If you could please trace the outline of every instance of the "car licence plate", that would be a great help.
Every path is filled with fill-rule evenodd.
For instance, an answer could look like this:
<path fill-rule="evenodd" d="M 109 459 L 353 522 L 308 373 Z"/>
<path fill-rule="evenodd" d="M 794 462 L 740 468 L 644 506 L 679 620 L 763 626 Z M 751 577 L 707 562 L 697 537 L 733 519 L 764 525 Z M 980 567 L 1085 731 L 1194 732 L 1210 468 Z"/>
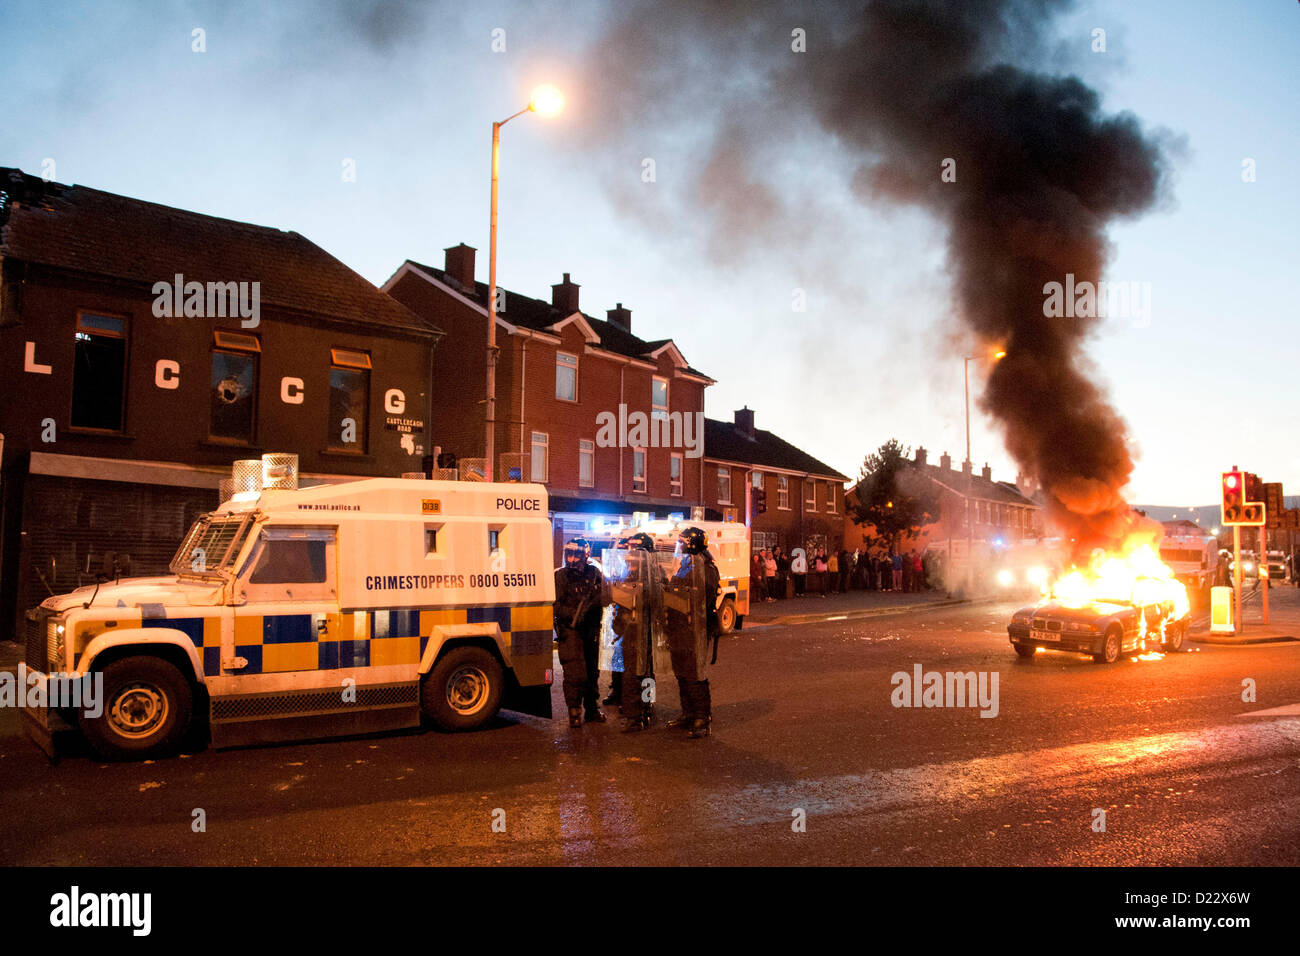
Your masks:
<path fill-rule="evenodd" d="M 1059 642 L 1061 638 L 1059 633 L 1036 629 L 1031 629 L 1030 634 L 1031 640 L 1051 642 Z"/>

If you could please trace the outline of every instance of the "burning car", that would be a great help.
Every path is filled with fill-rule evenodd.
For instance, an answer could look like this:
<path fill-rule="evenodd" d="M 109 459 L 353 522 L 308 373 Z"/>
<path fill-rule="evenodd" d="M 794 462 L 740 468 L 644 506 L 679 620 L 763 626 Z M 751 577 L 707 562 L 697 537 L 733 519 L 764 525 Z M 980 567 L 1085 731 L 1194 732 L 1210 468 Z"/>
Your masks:
<path fill-rule="evenodd" d="M 1007 628 L 1010 641 L 1019 657 L 1031 658 L 1040 648 L 1090 654 L 1098 663 L 1114 663 L 1122 654 L 1161 650 L 1174 653 L 1182 648 L 1190 622 L 1190 608 L 1185 587 L 1147 546 L 1121 556 L 1096 556 L 1086 569 L 1074 569 L 1057 580 L 1046 597 L 1039 603 L 1016 610 Z"/>

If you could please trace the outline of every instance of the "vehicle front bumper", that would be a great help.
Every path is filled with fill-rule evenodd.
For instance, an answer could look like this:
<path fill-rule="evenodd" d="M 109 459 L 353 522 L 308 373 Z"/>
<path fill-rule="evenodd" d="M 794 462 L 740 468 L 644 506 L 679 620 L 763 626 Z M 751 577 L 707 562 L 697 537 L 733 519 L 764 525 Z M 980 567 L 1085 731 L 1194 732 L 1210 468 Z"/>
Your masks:
<path fill-rule="evenodd" d="M 1007 628 L 1010 643 L 1041 648 L 1091 654 L 1103 653 L 1104 634 L 1100 632 L 1059 632 L 1059 640 L 1047 640 L 1031 637 L 1029 625 L 1010 623 Z"/>

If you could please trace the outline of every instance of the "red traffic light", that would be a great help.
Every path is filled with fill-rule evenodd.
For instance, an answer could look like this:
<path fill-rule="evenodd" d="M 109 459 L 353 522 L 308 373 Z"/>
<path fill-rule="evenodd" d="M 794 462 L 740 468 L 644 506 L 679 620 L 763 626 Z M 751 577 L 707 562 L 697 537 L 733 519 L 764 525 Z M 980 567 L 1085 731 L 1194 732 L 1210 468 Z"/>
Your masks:
<path fill-rule="evenodd" d="M 1235 472 L 1230 472 L 1223 475 L 1223 482 L 1225 489 L 1234 490 L 1238 488 L 1240 484 L 1239 475 Z"/>

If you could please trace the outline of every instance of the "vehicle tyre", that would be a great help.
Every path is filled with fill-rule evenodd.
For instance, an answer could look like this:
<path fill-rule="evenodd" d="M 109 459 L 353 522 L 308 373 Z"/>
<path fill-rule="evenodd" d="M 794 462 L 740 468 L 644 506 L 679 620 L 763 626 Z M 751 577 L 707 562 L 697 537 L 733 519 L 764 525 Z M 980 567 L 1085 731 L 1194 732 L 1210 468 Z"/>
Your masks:
<path fill-rule="evenodd" d="M 1163 643 L 1163 649 L 1168 652 L 1173 653 L 1179 652 L 1183 645 L 1186 635 L 1187 627 L 1186 623 L 1176 623 L 1168 634 L 1167 640 Z"/>
<path fill-rule="evenodd" d="M 502 667 L 494 655 L 479 646 L 459 646 L 447 651 L 423 680 L 421 687 L 421 704 L 424 714 L 440 729 L 453 732 L 477 729 L 489 722 L 498 712 L 502 697 L 504 680 Z"/>
<path fill-rule="evenodd" d="M 192 713 L 192 690 L 189 682 L 174 665 L 156 656 L 133 656 L 116 661 L 103 668 L 103 693 L 101 714 L 96 717 L 88 717 L 84 711 L 77 717 L 78 723 L 89 744 L 97 754 L 108 759 L 146 759 L 170 753 L 176 746 L 189 726 Z"/>
<path fill-rule="evenodd" d="M 1098 663 L 1115 663 L 1120 656 L 1122 643 L 1122 632 L 1117 628 L 1113 627 L 1106 632 L 1105 640 L 1102 653 L 1093 655 L 1093 660 Z"/>
<path fill-rule="evenodd" d="M 1031 659 L 1036 655 L 1037 648 L 1031 645 L 1015 643 L 1013 646 L 1018 657 L 1025 659 Z"/>
<path fill-rule="evenodd" d="M 718 610 L 718 622 L 721 633 L 726 634 L 730 634 L 735 630 L 737 618 L 737 614 L 734 601 L 731 596 L 726 596 Z"/>

